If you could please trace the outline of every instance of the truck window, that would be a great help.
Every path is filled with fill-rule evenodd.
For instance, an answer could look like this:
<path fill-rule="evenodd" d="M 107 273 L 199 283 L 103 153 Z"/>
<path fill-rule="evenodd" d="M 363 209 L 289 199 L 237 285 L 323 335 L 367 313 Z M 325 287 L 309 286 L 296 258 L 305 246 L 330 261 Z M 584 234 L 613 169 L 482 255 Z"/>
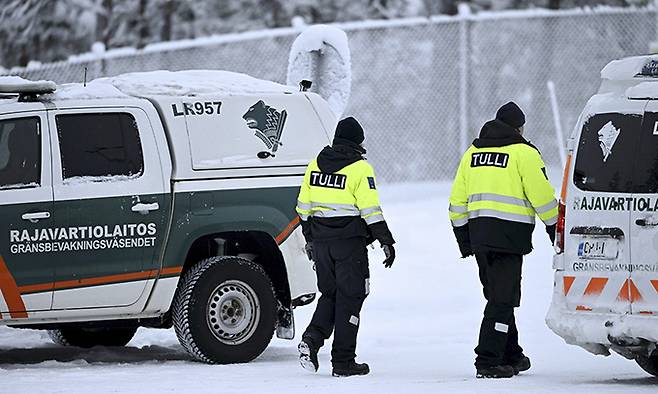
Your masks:
<path fill-rule="evenodd" d="M 101 113 L 97 114 L 73 114 L 57 115 L 56 120 L 60 146 L 63 180 L 75 177 L 85 177 L 138 176 L 142 174 L 144 165 L 143 156 L 138 130 L 134 117 L 127 113 Z"/>
<path fill-rule="evenodd" d="M 639 137 L 639 145 L 633 157 L 635 163 L 633 185 L 635 193 L 658 193 L 658 113 L 650 112 L 645 112 Z"/>
<path fill-rule="evenodd" d="M 583 126 L 578 146 L 573 181 L 578 188 L 588 191 L 611 192 L 631 193 L 633 185 L 633 163 L 637 148 L 638 138 L 642 123 L 642 115 L 636 114 L 602 113 L 590 117 Z"/>
<path fill-rule="evenodd" d="M 30 117 L 6 120 L 0 120 L 0 189 L 10 189 L 39 186 L 40 182 L 41 162 L 41 150 L 40 121 L 38 117 Z"/>

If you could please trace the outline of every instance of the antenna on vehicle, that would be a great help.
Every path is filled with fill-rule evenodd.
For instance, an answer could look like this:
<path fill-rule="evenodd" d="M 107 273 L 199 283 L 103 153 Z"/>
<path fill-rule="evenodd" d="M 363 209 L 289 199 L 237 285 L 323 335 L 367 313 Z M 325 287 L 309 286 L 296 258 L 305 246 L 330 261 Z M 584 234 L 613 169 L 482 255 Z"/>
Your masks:
<path fill-rule="evenodd" d="M 312 81 L 303 79 L 299 84 L 301 93 L 302 92 L 305 92 L 309 90 L 310 89 L 312 85 Z"/>
<path fill-rule="evenodd" d="M 87 69 L 88 69 L 86 65 L 84 68 L 83 86 L 84 87 L 86 87 L 87 79 Z"/>

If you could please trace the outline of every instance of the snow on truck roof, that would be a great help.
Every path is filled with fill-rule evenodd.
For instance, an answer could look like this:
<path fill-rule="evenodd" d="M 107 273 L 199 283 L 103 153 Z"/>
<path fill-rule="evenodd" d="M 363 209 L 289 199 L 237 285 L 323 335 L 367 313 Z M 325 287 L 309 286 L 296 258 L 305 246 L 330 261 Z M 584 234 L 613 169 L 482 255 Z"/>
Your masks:
<path fill-rule="evenodd" d="M 80 83 L 75 83 L 56 85 L 51 81 L 30 81 L 17 77 L 0 77 L 0 93 L 42 93 L 40 100 L 48 101 L 136 97 L 165 96 L 245 95 L 293 93 L 297 89 L 269 81 L 258 79 L 244 74 L 225 71 L 213 70 L 161 71 L 129 73 L 117 76 L 97 79 L 86 84 Z"/>
<path fill-rule="evenodd" d="M 645 55 L 639 56 L 629 57 L 611 61 L 601 70 L 601 78 L 609 80 L 629 80 L 635 78 L 654 78 L 658 77 L 658 55 Z"/>
<path fill-rule="evenodd" d="M 658 69 L 658 55 L 645 55 L 641 56 L 634 56 L 611 61 L 601 71 L 601 76 L 602 82 L 598 94 L 605 94 L 610 93 L 618 95 L 620 94 L 627 98 L 632 100 L 647 99 L 654 99 L 658 98 Z"/>

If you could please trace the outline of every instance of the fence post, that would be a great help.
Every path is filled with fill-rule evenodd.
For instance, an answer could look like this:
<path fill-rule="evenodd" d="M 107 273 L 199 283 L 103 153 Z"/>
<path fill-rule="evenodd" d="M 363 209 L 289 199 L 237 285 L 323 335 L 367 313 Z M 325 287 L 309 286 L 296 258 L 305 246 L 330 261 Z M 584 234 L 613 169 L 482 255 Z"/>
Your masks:
<path fill-rule="evenodd" d="M 469 21 L 471 13 L 470 6 L 466 3 L 459 3 L 458 8 L 458 13 L 460 18 L 459 47 L 459 111 L 460 153 L 466 152 L 467 146 L 467 140 L 469 123 L 468 120 L 468 85 L 469 59 Z"/>

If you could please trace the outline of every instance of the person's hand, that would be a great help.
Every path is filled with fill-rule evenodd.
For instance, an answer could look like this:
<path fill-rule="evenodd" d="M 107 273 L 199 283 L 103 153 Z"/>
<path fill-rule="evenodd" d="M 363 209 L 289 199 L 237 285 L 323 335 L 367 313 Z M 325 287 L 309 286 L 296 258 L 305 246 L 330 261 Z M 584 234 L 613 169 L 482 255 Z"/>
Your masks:
<path fill-rule="evenodd" d="M 313 251 L 313 247 L 312 243 L 308 242 L 310 243 L 306 243 L 305 248 L 304 248 L 308 258 L 310 261 L 314 261 Z"/>
<path fill-rule="evenodd" d="M 382 248 L 386 258 L 383 263 L 386 268 L 391 268 L 395 259 L 395 250 L 393 246 L 394 245 L 382 245 Z"/>

